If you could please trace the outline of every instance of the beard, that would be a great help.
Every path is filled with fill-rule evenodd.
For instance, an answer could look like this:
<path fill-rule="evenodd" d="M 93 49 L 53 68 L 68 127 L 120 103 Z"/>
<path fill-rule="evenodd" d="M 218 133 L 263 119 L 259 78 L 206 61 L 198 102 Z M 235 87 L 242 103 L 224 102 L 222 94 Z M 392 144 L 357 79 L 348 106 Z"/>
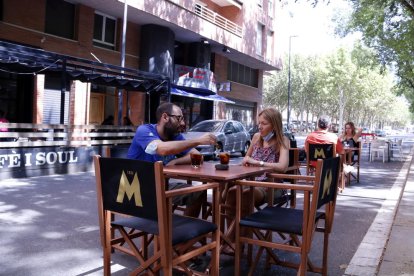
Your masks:
<path fill-rule="evenodd" d="M 164 126 L 164 134 L 166 137 L 168 142 L 174 139 L 180 132 L 180 128 L 179 128 L 169 120 Z"/>

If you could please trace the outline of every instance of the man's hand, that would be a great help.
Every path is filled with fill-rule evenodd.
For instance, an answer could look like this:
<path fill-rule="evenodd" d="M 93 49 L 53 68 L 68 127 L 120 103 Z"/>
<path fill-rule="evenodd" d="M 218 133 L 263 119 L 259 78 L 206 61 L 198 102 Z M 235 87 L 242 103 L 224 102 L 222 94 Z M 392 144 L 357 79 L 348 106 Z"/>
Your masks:
<path fill-rule="evenodd" d="M 200 138 L 197 139 L 199 145 L 215 145 L 217 143 L 217 139 L 215 135 L 210 133 L 202 135 Z"/>

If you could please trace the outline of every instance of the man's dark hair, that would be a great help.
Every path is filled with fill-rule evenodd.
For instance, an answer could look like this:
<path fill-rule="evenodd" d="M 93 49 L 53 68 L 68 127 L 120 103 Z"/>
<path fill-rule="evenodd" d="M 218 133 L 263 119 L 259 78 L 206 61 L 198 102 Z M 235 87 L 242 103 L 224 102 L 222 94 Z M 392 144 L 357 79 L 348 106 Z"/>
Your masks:
<path fill-rule="evenodd" d="M 157 122 L 159 122 L 163 113 L 171 114 L 174 106 L 175 106 L 175 104 L 167 102 L 165 103 L 161 103 L 163 104 L 159 105 L 156 111 L 156 116 Z"/>

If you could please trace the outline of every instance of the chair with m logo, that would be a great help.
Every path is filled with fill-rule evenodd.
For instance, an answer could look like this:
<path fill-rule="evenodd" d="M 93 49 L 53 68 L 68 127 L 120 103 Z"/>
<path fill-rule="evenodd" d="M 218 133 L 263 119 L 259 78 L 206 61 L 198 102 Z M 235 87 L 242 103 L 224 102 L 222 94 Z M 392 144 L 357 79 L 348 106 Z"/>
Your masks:
<path fill-rule="evenodd" d="M 336 148 L 334 144 L 315 144 L 309 143 L 307 148 L 306 151 L 306 169 L 307 175 L 310 175 L 314 173 L 316 165 L 316 161 L 319 159 L 323 159 L 335 157 L 336 155 Z"/>
<path fill-rule="evenodd" d="M 241 249 L 244 243 L 260 247 L 247 275 L 252 275 L 265 249 L 268 255 L 267 261 L 272 264 L 298 269 L 297 275 L 306 275 L 306 270 L 327 275 L 328 261 L 328 244 L 333 222 L 336 203 L 337 190 L 340 174 L 340 157 L 325 159 L 319 159 L 316 165 L 315 174 L 311 176 L 299 175 L 272 174 L 272 179 L 283 179 L 290 178 L 296 180 L 297 184 L 273 182 L 265 182 L 241 180 L 236 182 L 237 186 L 237 207 L 242 205 L 242 190 L 244 186 L 257 187 L 293 189 L 304 193 L 303 204 L 297 204 L 295 208 L 285 208 L 274 206 L 268 206 L 245 217 L 241 217 L 240 207 L 236 215 L 236 239 L 235 262 L 235 275 L 244 275 L 240 270 Z M 315 231 L 324 233 L 323 244 L 323 253 L 321 265 L 317 266 L 312 263 L 308 257 L 311 249 L 312 241 Z M 283 254 L 287 252 L 298 254 L 300 258 L 290 258 L 290 254 Z M 283 234 L 283 237 L 279 237 L 273 233 Z M 242 230 L 251 230 L 252 236 L 249 231 Z"/>
<path fill-rule="evenodd" d="M 104 255 L 104 275 L 110 275 L 111 251 L 117 249 L 136 258 L 140 265 L 130 273 L 136 275 L 145 272 L 151 276 L 161 271 L 163 275 L 172 275 L 173 269 L 181 271 L 187 274 L 194 274 L 187 264 L 189 260 L 210 251 L 210 265 L 204 269 L 214 275 L 218 275 L 220 236 L 219 199 L 220 195 L 218 183 L 210 183 L 202 185 L 169 191 L 165 190 L 165 182 L 162 162 L 153 163 L 129 159 L 113 158 L 105 158 L 98 156 L 94 156 L 101 241 Z M 213 222 L 174 214 L 172 210 L 172 197 L 199 191 L 213 189 Z M 148 256 L 149 243 L 139 241 L 136 237 L 150 235 L 154 237 L 152 254 Z M 113 212 L 118 215 L 115 220 L 111 220 Z M 211 243 L 205 244 L 205 238 L 211 239 Z M 115 236 L 111 238 L 111 229 L 115 232 Z"/>

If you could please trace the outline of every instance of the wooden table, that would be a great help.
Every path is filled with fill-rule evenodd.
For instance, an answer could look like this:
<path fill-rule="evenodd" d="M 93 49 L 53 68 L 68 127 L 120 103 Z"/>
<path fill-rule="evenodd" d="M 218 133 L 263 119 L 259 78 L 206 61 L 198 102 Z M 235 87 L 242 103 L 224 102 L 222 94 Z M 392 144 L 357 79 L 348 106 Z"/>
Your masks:
<path fill-rule="evenodd" d="M 204 182 L 217 182 L 221 183 L 220 187 L 222 196 L 220 202 L 221 206 L 224 207 L 228 189 L 233 181 L 244 179 L 250 179 L 268 172 L 274 171 L 269 167 L 244 166 L 240 165 L 229 165 L 229 170 L 217 170 L 214 163 L 204 163 L 200 168 L 194 168 L 190 165 L 173 165 L 164 167 L 164 174 L 166 178 L 180 179 Z M 227 233 L 224 229 L 224 215 L 222 211 L 222 221 L 221 225 L 222 231 L 222 241 L 226 243 L 232 248 L 232 242 L 227 238 L 233 229 L 233 225 L 228 226 Z M 223 248 L 223 243 L 221 249 Z"/>

